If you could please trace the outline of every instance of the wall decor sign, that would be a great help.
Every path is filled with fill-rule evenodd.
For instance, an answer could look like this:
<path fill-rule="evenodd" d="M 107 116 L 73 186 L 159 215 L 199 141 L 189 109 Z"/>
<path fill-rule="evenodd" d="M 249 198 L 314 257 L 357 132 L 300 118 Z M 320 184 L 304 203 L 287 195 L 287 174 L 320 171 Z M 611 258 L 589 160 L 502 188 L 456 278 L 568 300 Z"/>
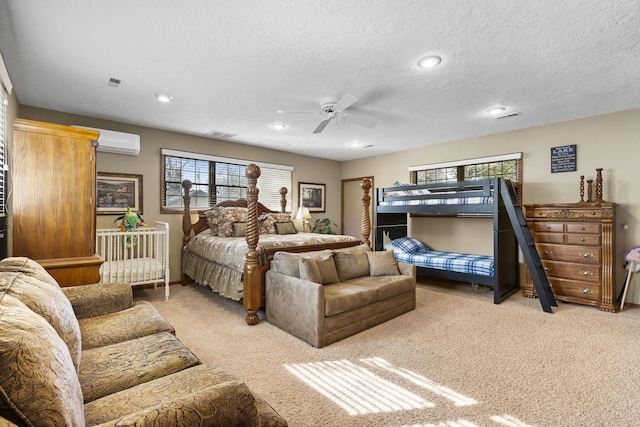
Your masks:
<path fill-rule="evenodd" d="M 577 144 L 569 145 L 551 148 L 551 173 L 567 172 L 576 171 L 577 167 L 576 157 L 577 155 Z"/>
<path fill-rule="evenodd" d="M 127 212 L 127 207 L 130 207 L 131 211 L 142 214 L 143 191 L 142 179 L 142 175 L 110 173 L 98 172 L 96 185 L 97 191 L 96 202 L 97 214 L 105 215 L 116 214 L 122 214 Z"/>
<path fill-rule="evenodd" d="M 299 182 L 299 191 L 298 189 L 299 202 L 298 206 L 303 206 L 308 208 L 310 212 L 325 212 L 326 190 L 326 184 L 319 184 Z"/>

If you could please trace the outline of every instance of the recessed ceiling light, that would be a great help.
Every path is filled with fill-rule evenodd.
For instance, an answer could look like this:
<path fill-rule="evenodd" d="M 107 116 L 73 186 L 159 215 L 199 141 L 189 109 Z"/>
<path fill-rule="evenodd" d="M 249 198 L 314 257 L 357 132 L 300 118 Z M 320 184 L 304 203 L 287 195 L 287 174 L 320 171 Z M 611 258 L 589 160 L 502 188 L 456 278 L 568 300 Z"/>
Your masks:
<path fill-rule="evenodd" d="M 161 93 L 156 93 L 155 95 L 156 97 L 160 102 L 167 103 L 172 101 L 173 97 L 167 94 Z"/>
<path fill-rule="evenodd" d="M 272 124 L 272 128 L 276 129 L 277 130 L 281 130 L 287 127 L 286 126 L 284 123 L 278 122 Z"/>
<path fill-rule="evenodd" d="M 497 115 L 502 113 L 507 109 L 504 107 L 495 107 L 488 110 L 487 109 L 487 114 L 493 115 Z"/>
<path fill-rule="evenodd" d="M 435 55 L 431 55 L 421 58 L 418 62 L 418 66 L 422 68 L 431 68 L 436 66 L 440 64 L 442 60 L 443 59 L 439 56 Z"/>

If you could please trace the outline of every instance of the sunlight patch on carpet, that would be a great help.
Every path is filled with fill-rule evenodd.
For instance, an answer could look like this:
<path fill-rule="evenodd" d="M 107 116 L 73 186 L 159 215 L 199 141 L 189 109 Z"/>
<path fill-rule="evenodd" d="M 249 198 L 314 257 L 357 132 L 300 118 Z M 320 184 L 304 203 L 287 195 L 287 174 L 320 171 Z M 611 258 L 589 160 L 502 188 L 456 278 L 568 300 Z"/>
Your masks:
<path fill-rule="evenodd" d="M 434 407 L 434 404 L 379 376 L 365 368 L 347 360 L 316 362 L 284 365 L 291 373 L 342 408 L 351 415 L 362 415 L 372 413 L 401 411 Z"/>
<path fill-rule="evenodd" d="M 478 403 L 477 401 L 454 391 L 444 386 L 435 383 L 427 378 L 409 370 L 402 368 L 398 368 L 393 366 L 385 360 L 381 358 L 368 358 L 366 359 L 361 359 L 362 362 L 370 366 L 374 366 L 388 371 L 410 381 L 415 384 L 432 392 L 453 402 L 455 406 L 465 406 L 474 405 Z"/>

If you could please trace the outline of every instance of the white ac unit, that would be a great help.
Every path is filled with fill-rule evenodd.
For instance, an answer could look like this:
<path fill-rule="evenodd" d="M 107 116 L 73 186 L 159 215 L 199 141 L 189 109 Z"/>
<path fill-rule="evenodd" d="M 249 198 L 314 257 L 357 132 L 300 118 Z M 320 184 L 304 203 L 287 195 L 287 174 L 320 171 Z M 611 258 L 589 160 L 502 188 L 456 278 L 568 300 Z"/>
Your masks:
<path fill-rule="evenodd" d="M 130 155 L 137 156 L 140 150 L 140 135 L 101 129 L 74 125 L 74 127 L 95 130 L 100 132 L 98 139 L 98 144 L 97 151 L 116 154 Z"/>

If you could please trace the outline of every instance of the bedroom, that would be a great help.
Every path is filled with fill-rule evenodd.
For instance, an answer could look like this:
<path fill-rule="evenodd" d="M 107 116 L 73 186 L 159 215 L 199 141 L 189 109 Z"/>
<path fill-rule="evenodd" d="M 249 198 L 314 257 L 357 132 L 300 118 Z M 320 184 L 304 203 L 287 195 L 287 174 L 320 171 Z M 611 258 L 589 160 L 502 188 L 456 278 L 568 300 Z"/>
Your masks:
<path fill-rule="evenodd" d="M 289 200 L 297 201 L 297 182 L 321 183 L 326 185 L 326 213 L 313 213 L 313 219 L 328 217 L 339 223 L 341 219 L 341 181 L 366 176 L 375 176 L 375 186 L 391 185 L 394 180 L 409 180 L 409 166 L 521 152 L 524 158 L 523 181 L 524 203 L 573 202 L 579 199 L 579 175 L 593 177 L 596 168 L 604 168 L 604 199 L 618 203 L 615 256 L 619 290 L 623 276 L 622 256 L 629 247 L 640 244 L 640 206 L 638 199 L 636 164 L 640 156 L 640 110 L 637 105 L 618 111 L 599 114 L 520 129 L 487 133 L 483 136 L 456 139 L 448 142 L 367 157 L 340 161 L 309 155 L 290 153 L 285 146 L 279 149 L 252 146 L 169 131 L 91 116 L 66 113 L 50 108 L 19 104 L 21 93 L 17 90 L 8 97 L 7 124 L 17 117 L 56 123 L 81 125 L 133 133 L 141 136 L 142 144 L 140 156 L 127 156 L 98 153 L 98 171 L 144 175 L 144 215 L 146 222 L 167 221 L 171 227 L 171 260 L 172 282 L 179 282 L 179 254 L 175 243 L 181 240 L 180 216 L 160 213 L 159 168 L 161 147 L 198 153 L 210 152 L 216 155 L 295 166 Z M 421 219 L 412 223 L 412 234 L 437 248 L 483 253 L 490 252 L 491 239 L 484 237 L 491 228 L 481 219 L 461 219 L 457 221 Z M 578 149 L 577 172 L 550 173 L 550 148 L 576 143 Z M 636 277 L 627 299 L 630 308 L 640 304 L 639 283 Z M 111 227 L 114 217 L 99 215 L 98 227 Z M 321 96 L 315 92 L 306 100 L 312 109 Z M 11 125 L 7 130 L 7 140 L 11 142 Z M 625 85 L 614 88 L 618 93 L 625 90 Z M 628 77 L 629 81 L 637 82 L 636 74 Z M 289 104 L 272 108 L 290 108 Z"/>

